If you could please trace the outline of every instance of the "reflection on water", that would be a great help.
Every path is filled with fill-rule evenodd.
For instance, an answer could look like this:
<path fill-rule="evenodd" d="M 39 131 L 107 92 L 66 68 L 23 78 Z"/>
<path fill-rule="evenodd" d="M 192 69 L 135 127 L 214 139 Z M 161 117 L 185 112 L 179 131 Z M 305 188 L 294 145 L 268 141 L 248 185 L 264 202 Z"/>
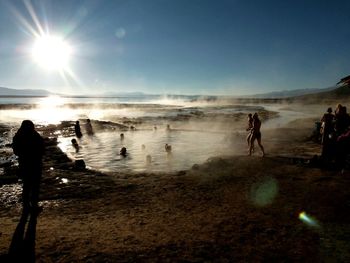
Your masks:
<path fill-rule="evenodd" d="M 84 136 L 78 140 L 80 147 L 78 153 L 71 142 L 72 137 L 59 138 L 59 147 L 73 159 L 84 159 L 88 167 L 99 170 L 112 172 L 129 170 L 134 171 L 176 171 L 190 168 L 196 163 L 202 163 L 210 157 L 216 156 L 222 154 L 231 154 L 233 150 L 224 134 L 193 131 L 181 131 L 173 130 L 169 132 L 163 131 L 132 131 L 124 132 L 124 139 L 121 139 L 119 132 L 106 132 L 98 133 L 93 136 Z M 126 147 L 128 155 L 124 157 L 119 154 L 122 147 Z M 165 151 L 165 144 L 171 145 L 171 152 Z"/>

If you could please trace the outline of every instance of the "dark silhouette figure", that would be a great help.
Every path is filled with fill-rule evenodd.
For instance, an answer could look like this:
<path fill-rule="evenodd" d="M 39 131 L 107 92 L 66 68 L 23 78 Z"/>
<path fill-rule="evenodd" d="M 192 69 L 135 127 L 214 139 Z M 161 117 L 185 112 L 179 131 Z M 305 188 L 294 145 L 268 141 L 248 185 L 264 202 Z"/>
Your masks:
<path fill-rule="evenodd" d="M 120 139 L 123 140 L 124 140 L 124 134 L 122 132 L 120 135 Z"/>
<path fill-rule="evenodd" d="M 262 156 L 265 156 L 264 148 L 261 143 L 261 132 L 260 130 L 261 126 L 261 122 L 259 118 L 257 113 L 254 113 L 253 118 L 253 123 L 251 140 L 250 142 L 249 155 L 251 155 L 253 150 L 254 141 L 257 140 L 259 146 L 262 152 Z"/>
<path fill-rule="evenodd" d="M 350 124 L 350 117 L 347 113 L 347 109 L 346 107 L 341 105 L 342 104 L 338 104 L 337 108 L 335 112 L 335 127 L 336 135 L 338 136 L 346 132 Z"/>
<path fill-rule="evenodd" d="M 92 135 L 94 134 L 91 123 L 90 119 L 85 120 L 87 121 L 85 125 L 85 128 L 88 135 Z"/>
<path fill-rule="evenodd" d="M 36 231 L 37 219 L 38 213 L 31 213 L 30 216 L 29 222 L 27 225 L 29 214 L 25 209 L 23 209 L 21 217 L 13 235 L 8 254 L 8 262 L 25 262 L 34 263 L 36 258 L 35 257 L 35 247 Z M 26 224 L 28 229 L 26 231 Z"/>
<path fill-rule="evenodd" d="M 248 131 L 248 134 L 246 138 L 247 143 L 248 147 L 248 151 L 250 148 L 251 138 L 253 134 L 253 118 L 251 113 L 249 113 L 248 116 L 247 122 L 248 120 L 246 131 Z M 254 144 L 253 146 L 253 152 L 254 150 Z"/>
<path fill-rule="evenodd" d="M 79 121 L 76 121 L 75 126 L 74 124 L 75 133 L 77 138 L 81 138 L 82 136 L 80 125 Z"/>
<path fill-rule="evenodd" d="M 126 147 L 122 147 L 120 151 L 120 155 L 124 157 L 128 156 L 127 155 L 127 151 Z"/>
<path fill-rule="evenodd" d="M 347 157 L 350 153 L 350 129 L 344 133 L 337 138 L 336 145 L 336 149 L 335 154 L 336 164 L 339 169 L 343 169 L 345 166 Z"/>
<path fill-rule="evenodd" d="M 18 156 L 19 166 L 19 175 L 23 182 L 23 187 L 22 196 L 24 214 L 28 212 L 37 213 L 40 209 L 38 205 L 40 182 L 42 174 L 42 158 L 44 151 L 44 143 L 43 139 L 35 129 L 32 121 L 28 120 L 24 120 L 21 125 L 21 126 L 13 138 L 12 148 L 13 147 L 14 154 Z"/>
<path fill-rule="evenodd" d="M 334 141 L 332 137 L 334 130 L 334 123 L 335 117 L 332 113 L 332 108 L 328 108 L 327 111 L 323 116 L 321 120 L 322 124 L 321 125 L 321 129 L 322 139 L 321 141 L 323 146 L 322 149 L 322 156 L 326 158 L 328 158 L 331 154 L 332 156 L 332 148 L 333 141 Z"/>
<path fill-rule="evenodd" d="M 172 146 L 168 144 L 165 144 L 165 151 L 168 153 L 170 153 L 172 149 Z"/>
<path fill-rule="evenodd" d="M 80 147 L 76 139 L 72 139 L 71 142 L 73 147 L 75 148 L 76 152 L 79 152 Z"/>

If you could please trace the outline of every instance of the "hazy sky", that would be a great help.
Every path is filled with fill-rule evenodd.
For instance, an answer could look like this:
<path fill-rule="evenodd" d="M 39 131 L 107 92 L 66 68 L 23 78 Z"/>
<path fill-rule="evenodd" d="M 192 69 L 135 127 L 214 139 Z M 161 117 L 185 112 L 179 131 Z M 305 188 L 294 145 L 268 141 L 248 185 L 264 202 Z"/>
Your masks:
<path fill-rule="evenodd" d="M 324 88 L 334 85 L 340 78 L 350 74 L 350 1 L 294 0 L 275 1 L 263 0 L 116 0 L 107 1 L 87 0 L 83 1 L 73 0 L 42 1 L 0 0 L 0 86 L 12 88 L 41 88 L 57 92 L 92 93 L 107 91 L 126 92 L 139 91 L 151 93 L 202 94 L 222 94 L 233 95 L 262 93 L 272 91 L 311 88 Z M 62 37 L 71 48 L 69 63 L 61 70 L 49 70 L 37 64 L 33 58 L 32 51 L 35 39 L 44 34 Z"/>

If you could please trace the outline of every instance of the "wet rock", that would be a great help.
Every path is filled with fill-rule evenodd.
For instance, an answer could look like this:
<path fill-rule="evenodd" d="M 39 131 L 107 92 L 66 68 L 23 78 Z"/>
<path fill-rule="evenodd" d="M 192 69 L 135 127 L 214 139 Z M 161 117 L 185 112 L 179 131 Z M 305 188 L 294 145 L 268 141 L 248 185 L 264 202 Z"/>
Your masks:
<path fill-rule="evenodd" d="M 86 165 L 84 160 L 80 159 L 81 160 L 75 160 L 74 164 L 74 168 L 78 170 L 84 170 L 86 169 Z"/>
<path fill-rule="evenodd" d="M 198 170 L 199 169 L 199 165 L 198 164 L 194 164 L 192 167 L 193 170 Z"/>

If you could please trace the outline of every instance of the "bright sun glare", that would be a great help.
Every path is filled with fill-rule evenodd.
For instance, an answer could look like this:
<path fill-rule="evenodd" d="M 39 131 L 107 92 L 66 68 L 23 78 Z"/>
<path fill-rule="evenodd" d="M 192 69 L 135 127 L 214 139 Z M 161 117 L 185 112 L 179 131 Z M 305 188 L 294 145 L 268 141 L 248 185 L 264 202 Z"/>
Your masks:
<path fill-rule="evenodd" d="M 32 55 L 35 62 L 45 69 L 50 70 L 63 70 L 68 68 L 69 61 L 71 56 L 72 50 L 68 43 L 63 40 L 62 38 L 55 36 L 46 35 L 42 35 L 37 38 L 34 44 L 32 51 Z"/>

